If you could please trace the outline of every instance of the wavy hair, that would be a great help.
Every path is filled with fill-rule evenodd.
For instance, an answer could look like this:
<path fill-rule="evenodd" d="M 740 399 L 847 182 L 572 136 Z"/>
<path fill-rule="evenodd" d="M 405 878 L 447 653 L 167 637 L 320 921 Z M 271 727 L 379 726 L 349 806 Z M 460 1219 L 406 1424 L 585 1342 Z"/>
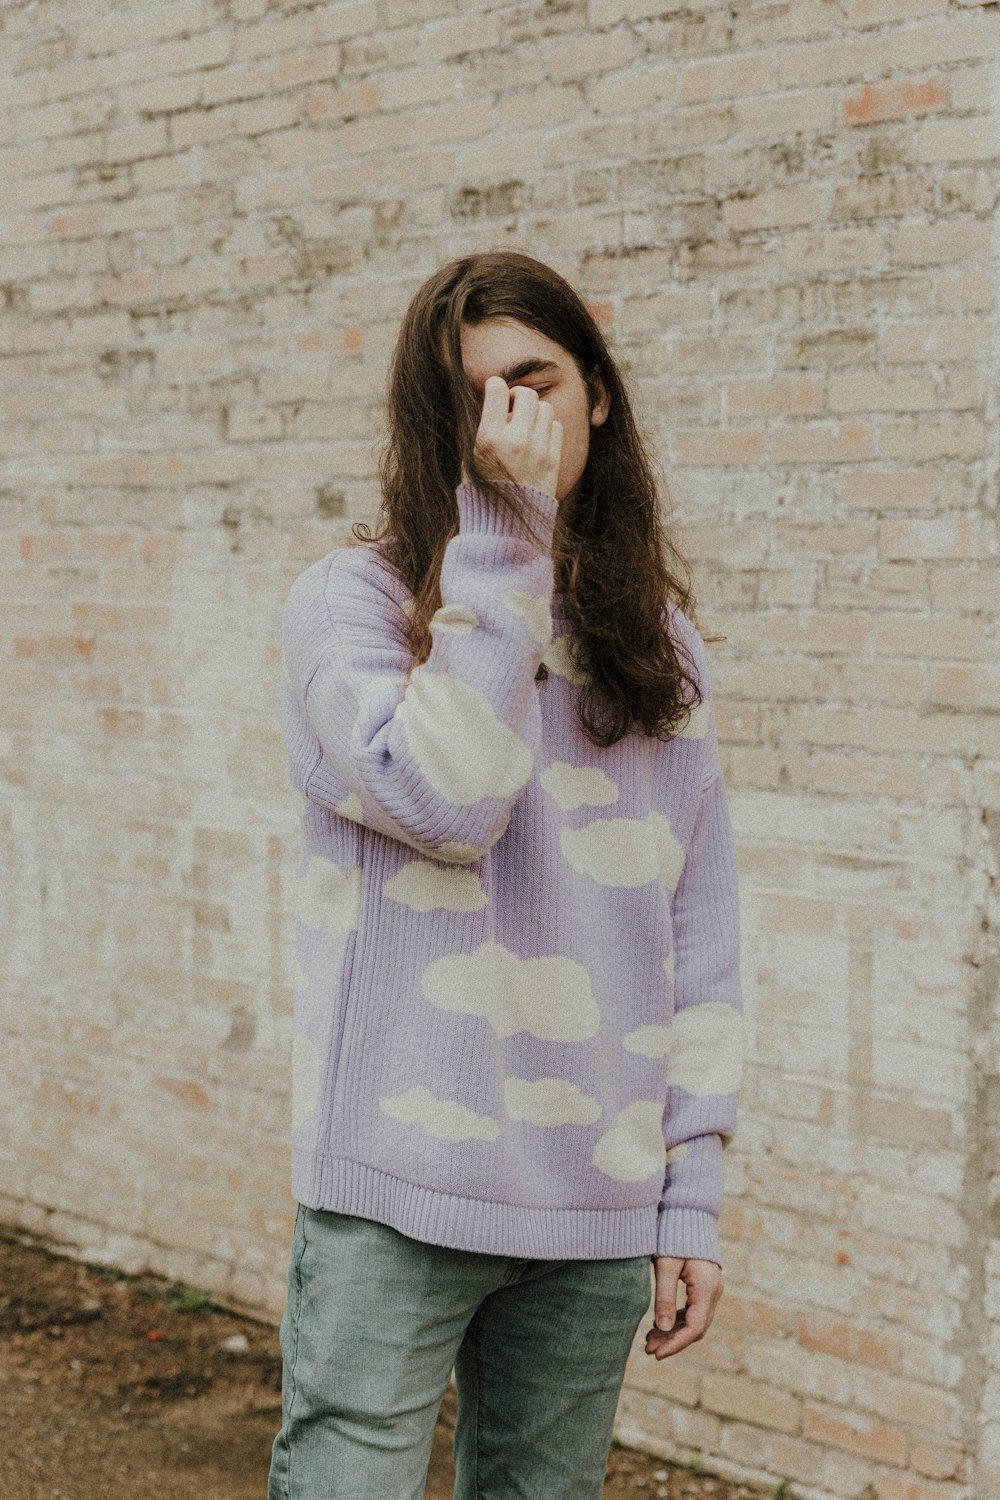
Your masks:
<path fill-rule="evenodd" d="M 629 390 L 593 315 L 574 288 L 552 268 L 522 252 L 493 250 L 450 260 L 420 286 L 405 312 L 390 362 L 385 397 L 389 436 L 377 459 L 382 496 L 376 535 L 361 521 L 351 528 L 357 542 L 371 544 L 412 593 L 408 633 L 413 667 L 426 659 L 433 645 L 429 620 L 441 605 L 440 574 L 445 548 L 460 527 L 456 493 L 463 469 L 492 507 L 538 541 L 516 486 L 485 474 L 473 452 L 483 403 L 463 371 L 460 328 L 500 316 L 520 321 L 557 343 L 572 356 L 587 391 L 591 412 L 599 395 L 595 377 L 599 373 L 612 400 L 606 422 L 590 430 L 588 457 L 573 496 L 558 511 L 552 545 L 555 589 L 562 595 L 571 631 L 570 654 L 582 681 L 577 711 L 583 731 L 596 746 L 611 746 L 637 725 L 648 735 L 669 740 L 683 727 L 701 696 L 688 650 L 670 628 L 673 605 L 696 626 L 690 567 L 665 534 L 653 470 L 634 418 Z"/>

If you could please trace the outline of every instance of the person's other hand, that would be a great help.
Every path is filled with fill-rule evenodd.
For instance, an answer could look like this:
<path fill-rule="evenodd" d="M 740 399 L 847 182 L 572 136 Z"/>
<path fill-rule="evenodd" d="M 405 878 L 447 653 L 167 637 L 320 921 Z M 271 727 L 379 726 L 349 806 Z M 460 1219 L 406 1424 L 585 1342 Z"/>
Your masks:
<path fill-rule="evenodd" d="M 654 1324 L 646 1333 L 645 1353 L 659 1360 L 674 1354 L 703 1337 L 710 1325 L 723 1290 L 722 1269 L 716 1262 L 704 1259 L 658 1256 L 654 1258 L 655 1291 L 654 1296 Z M 683 1280 L 687 1289 L 687 1302 L 683 1309 L 676 1308 L 677 1279 Z"/>
<path fill-rule="evenodd" d="M 533 388 L 525 386 L 508 387 L 502 377 L 494 375 L 486 379 L 483 408 L 475 444 L 475 455 L 487 474 L 538 489 L 555 497 L 560 467 L 563 431 L 562 424 L 555 418 L 551 404 L 540 398 Z M 462 478 L 467 479 L 463 465 Z"/>

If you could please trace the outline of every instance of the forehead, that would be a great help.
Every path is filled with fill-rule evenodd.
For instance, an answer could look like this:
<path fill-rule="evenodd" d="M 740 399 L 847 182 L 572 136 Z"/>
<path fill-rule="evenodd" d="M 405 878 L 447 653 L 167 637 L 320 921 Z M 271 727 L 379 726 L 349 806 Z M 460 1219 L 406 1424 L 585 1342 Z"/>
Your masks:
<path fill-rule="evenodd" d="M 539 331 L 510 318 L 492 318 L 476 325 L 463 324 L 461 330 L 462 367 L 473 384 L 481 386 L 489 375 L 499 374 L 509 381 L 534 372 L 518 368 L 528 362 L 544 365 L 537 373 L 550 375 L 566 371 L 570 361 L 567 352 L 559 345 Z"/>

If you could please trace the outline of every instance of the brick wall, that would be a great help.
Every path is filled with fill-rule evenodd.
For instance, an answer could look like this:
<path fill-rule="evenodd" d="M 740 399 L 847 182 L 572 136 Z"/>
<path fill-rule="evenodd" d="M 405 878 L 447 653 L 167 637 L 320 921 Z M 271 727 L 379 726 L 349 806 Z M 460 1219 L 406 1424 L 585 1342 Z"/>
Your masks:
<path fill-rule="evenodd" d="M 0 1213 L 85 1255 L 177 1275 L 276 1319 L 281 1313 L 291 1216 L 287 1139 L 298 806 L 286 782 L 280 723 L 280 608 L 292 577 L 375 512 L 380 387 L 399 318 L 417 284 L 450 255 L 505 244 L 545 258 L 577 282 L 636 382 L 642 420 L 657 445 L 679 541 L 694 562 L 704 628 L 727 636 L 711 650 L 741 873 L 748 1050 L 741 1133 L 727 1157 L 723 1297 L 708 1339 L 661 1365 L 634 1353 L 618 1416 L 623 1439 L 727 1474 L 788 1479 L 802 1496 L 951 1500 L 1000 1495 L 1000 1031 L 997 882 L 1000 847 L 1000 675 L 996 619 L 1000 226 L 1000 9 L 945 0 L 617 0 L 496 7 L 441 0 L 268 5 L 265 0 L 190 0 L 146 6 L 9 0 L 0 12 L 0 600 L 0 734 L 3 952 Z"/>

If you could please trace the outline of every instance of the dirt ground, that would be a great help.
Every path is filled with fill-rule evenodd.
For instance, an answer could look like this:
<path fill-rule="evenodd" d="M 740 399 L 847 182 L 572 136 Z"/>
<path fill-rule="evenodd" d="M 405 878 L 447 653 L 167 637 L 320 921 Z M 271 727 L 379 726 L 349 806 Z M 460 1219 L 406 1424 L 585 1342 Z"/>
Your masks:
<path fill-rule="evenodd" d="M 281 1360 L 277 1329 L 214 1307 L 205 1295 L 149 1275 L 132 1277 L 55 1255 L 29 1235 L 0 1227 L 0 1494 L 24 1500 L 117 1500 L 137 1496 L 152 1500 L 265 1500 L 271 1445 L 280 1424 Z M 758 1500 L 768 1492 L 757 1487 L 728 1483 L 615 1445 L 609 1457 L 605 1497 L 640 1495 L 670 1500 Z M 449 1388 L 441 1406 L 425 1500 L 452 1500 L 454 1392 Z"/>

